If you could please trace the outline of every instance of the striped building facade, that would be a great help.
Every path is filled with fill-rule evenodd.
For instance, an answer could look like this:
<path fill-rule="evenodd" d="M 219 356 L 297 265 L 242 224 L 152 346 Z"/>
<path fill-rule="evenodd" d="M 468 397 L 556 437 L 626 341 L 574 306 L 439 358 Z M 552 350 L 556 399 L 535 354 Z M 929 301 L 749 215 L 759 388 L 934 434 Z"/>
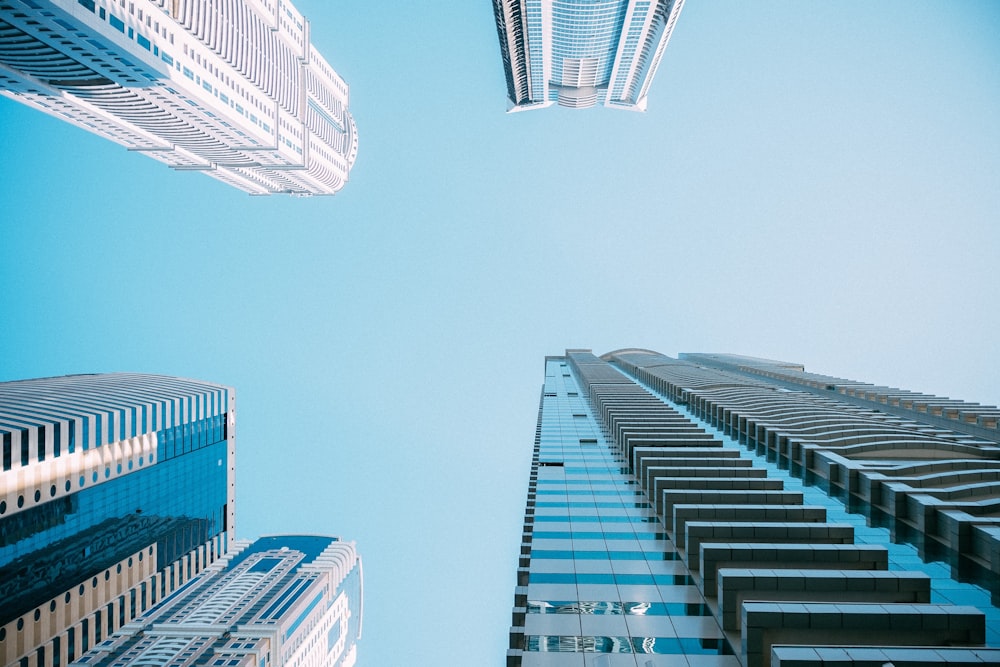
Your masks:
<path fill-rule="evenodd" d="M 68 376 L 0 383 L 0 436 L 2 440 L 2 470 L 0 474 L 0 648 L 0 663 L 22 667 L 65 665 L 169 595 L 228 551 L 234 535 L 235 433 L 235 393 L 230 387 L 165 376 L 118 373 Z"/>
<path fill-rule="evenodd" d="M 357 129 L 348 108 L 349 88 L 311 43 L 309 22 L 286 0 L 1 0 L 0 5 L 0 93 L 180 170 L 200 171 L 251 194 L 329 195 L 342 189 L 358 152 Z"/>
<path fill-rule="evenodd" d="M 252 543 L 239 543 L 230 553 L 207 568 L 185 588 L 143 616 L 127 624 L 73 664 L 95 667 L 125 667 L 131 665 L 214 665 L 220 667 L 353 667 L 357 659 L 356 647 L 362 631 L 363 592 L 361 560 L 353 544 L 328 537 L 295 535 L 264 537 Z"/>
<path fill-rule="evenodd" d="M 698 667 L 978 665 L 1000 663 L 1000 484 L 1000 440 L 994 408 L 807 373 L 800 365 L 728 355 L 688 354 L 676 359 L 646 350 L 620 350 L 598 358 L 588 350 L 568 350 L 564 356 L 547 358 L 528 494 L 507 665 L 544 666 L 653 667 L 677 664 Z"/>
<path fill-rule="evenodd" d="M 508 112 L 549 107 L 555 103 L 568 108 L 586 108 L 600 103 L 608 107 L 639 111 L 646 110 L 648 91 L 685 0 L 492 0 L 507 84 Z"/>

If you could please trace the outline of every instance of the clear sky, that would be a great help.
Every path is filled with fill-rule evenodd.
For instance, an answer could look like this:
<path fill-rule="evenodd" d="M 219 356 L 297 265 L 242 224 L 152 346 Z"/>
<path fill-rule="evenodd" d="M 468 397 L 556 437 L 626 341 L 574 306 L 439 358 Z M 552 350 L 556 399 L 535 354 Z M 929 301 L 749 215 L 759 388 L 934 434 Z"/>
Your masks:
<path fill-rule="evenodd" d="M 349 84 L 361 145 L 350 183 L 333 199 L 252 198 L 202 175 L 179 172 L 5 99 L 0 99 L 0 304 L 0 379 L 121 370 L 172 374 L 226 383 L 238 389 L 237 535 L 246 538 L 277 532 L 322 532 L 356 540 L 365 563 L 366 605 L 360 663 L 372 667 L 439 665 L 442 650 L 466 665 L 503 665 L 544 356 L 583 346 L 600 353 L 632 345 L 664 352 L 731 352 L 802 362 L 810 370 L 992 404 L 1000 403 L 1000 277 L 1000 3 L 994 1 L 688 2 L 654 81 L 645 115 L 602 109 L 505 113 L 505 88 L 490 3 L 486 0 L 398 2 L 295 0 L 312 25 L 312 40 Z"/>

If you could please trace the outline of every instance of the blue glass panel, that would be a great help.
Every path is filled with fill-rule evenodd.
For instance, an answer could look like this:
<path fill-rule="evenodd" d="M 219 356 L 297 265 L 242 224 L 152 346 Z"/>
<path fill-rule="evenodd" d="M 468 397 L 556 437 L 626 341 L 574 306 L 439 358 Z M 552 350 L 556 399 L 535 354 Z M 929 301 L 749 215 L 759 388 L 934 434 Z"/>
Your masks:
<path fill-rule="evenodd" d="M 65 496 L 0 519 L 0 593 L 0 625 L 39 605 L 80 582 L 137 552 L 153 546 L 159 569 L 222 532 L 227 498 L 227 465 L 217 466 L 217 460 L 227 461 L 227 443 L 223 441 L 180 458 L 166 459 L 103 483 L 88 486 Z"/>
<path fill-rule="evenodd" d="M 316 595 L 306 608 L 298 616 L 285 632 L 284 639 L 288 640 L 294 633 L 301 624 L 322 600 L 323 596 L 323 592 L 322 591 Z"/>

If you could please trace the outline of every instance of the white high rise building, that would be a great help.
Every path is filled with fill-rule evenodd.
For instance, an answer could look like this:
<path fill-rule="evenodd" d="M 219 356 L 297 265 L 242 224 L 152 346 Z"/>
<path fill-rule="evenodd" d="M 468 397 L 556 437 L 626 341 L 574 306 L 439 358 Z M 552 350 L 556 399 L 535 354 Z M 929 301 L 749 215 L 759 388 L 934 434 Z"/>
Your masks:
<path fill-rule="evenodd" d="M 319 195 L 336 193 L 346 183 L 358 149 L 356 125 L 348 110 L 349 88 L 311 44 L 309 22 L 286 0 L 3 0 L 0 4 L 0 93 L 161 161 L 178 170 L 198 170 L 251 194 Z"/>
<path fill-rule="evenodd" d="M 242 542 L 159 605 L 124 626 L 71 664 L 94 667 L 122 667 L 146 665 L 245 667 L 354 667 L 357 663 L 357 645 L 362 633 L 363 595 L 362 563 L 354 544 L 332 537 L 305 535 L 264 536 L 251 543 Z"/>
<path fill-rule="evenodd" d="M 555 102 L 568 108 L 587 108 L 600 102 L 607 107 L 641 111 L 646 109 L 648 91 L 685 0 L 493 0 L 494 10 L 508 90 L 508 112 L 549 107 Z"/>

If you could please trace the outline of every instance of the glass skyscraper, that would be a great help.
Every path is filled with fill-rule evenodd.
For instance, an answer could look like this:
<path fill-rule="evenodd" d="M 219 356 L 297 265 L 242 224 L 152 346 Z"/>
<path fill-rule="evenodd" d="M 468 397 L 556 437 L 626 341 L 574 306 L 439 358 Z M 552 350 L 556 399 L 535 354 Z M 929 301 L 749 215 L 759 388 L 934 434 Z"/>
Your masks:
<path fill-rule="evenodd" d="M 507 664 L 530 666 L 728 667 L 973 664 L 1000 664 L 1000 484 L 1000 434 L 996 408 L 808 373 L 800 365 L 731 355 L 682 355 L 679 360 L 646 350 L 620 350 L 598 358 L 588 350 L 567 350 L 565 355 L 547 358 L 523 529 Z"/>
<path fill-rule="evenodd" d="M 353 544 L 328 537 L 298 535 L 265 537 L 250 543 L 242 543 L 173 595 L 145 615 L 128 624 L 73 664 L 95 667 L 125 667 L 129 665 L 211 665 L 221 667 L 352 667 L 356 662 L 356 642 L 361 637 L 363 596 L 361 561 Z"/>
<path fill-rule="evenodd" d="M 507 84 L 508 112 L 548 107 L 554 103 L 571 108 L 585 108 L 600 103 L 608 107 L 642 111 L 646 108 L 648 91 L 685 0 L 492 0 Z"/>
<path fill-rule="evenodd" d="M 357 126 L 348 110 L 349 88 L 312 44 L 309 23 L 288 0 L 40 0 L 6 0 L 0 4 L 0 93 L 180 170 L 199 171 L 251 194 L 328 195 L 339 191 L 347 181 L 358 151 Z"/>
<path fill-rule="evenodd" d="M 0 474 L 0 663 L 22 667 L 65 666 L 173 592 L 227 552 L 233 540 L 235 453 L 235 392 L 230 388 L 205 382 L 164 376 L 118 373 L 59 377 L 0 383 L 0 436 L 2 440 L 2 470 Z"/>

